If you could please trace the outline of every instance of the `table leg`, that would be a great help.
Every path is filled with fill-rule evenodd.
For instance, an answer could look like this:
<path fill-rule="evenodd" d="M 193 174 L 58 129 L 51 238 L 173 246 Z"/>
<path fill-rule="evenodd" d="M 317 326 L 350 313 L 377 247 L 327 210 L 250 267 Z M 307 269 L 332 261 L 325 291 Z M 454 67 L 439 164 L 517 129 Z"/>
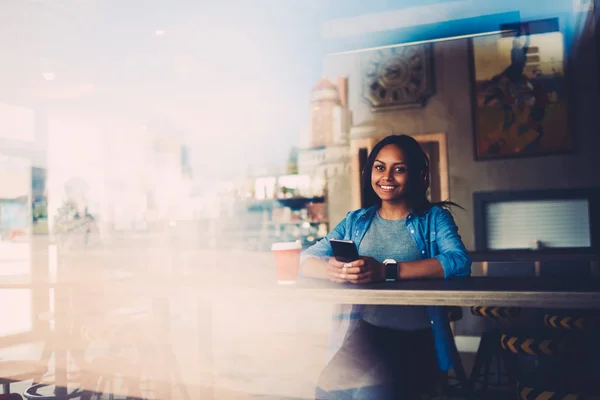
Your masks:
<path fill-rule="evenodd" d="M 61 296 L 62 287 L 58 287 L 54 289 L 54 306 L 55 310 L 54 321 L 54 336 L 52 344 L 54 348 L 54 364 L 55 386 L 55 396 L 59 399 L 67 398 L 68 356 L 68 351 L 66 338 L 68 333 L 68 297 L 64 292 Z"/>
<path fill-rule="evenodd" d="M 198 299 L 198 306 L 197 324 L 198 332 L 198 359 L 199 371 L 203 371 L 208 377 L 208 382 L 209 386 L 208 391 L 210 399 L 214 398 L 214 365 L 212 331 L 212 303 L 208 300 Z"/>
<path fill-rule="evenodd" d="M 158 386 L 158 390 L 159 398 L 163 399 L 167 399 L 171 398 L 171 385 L 172 381 L 169 368 L 173 360 L 170 359 L 168 349 L 170 341 L 169 328 L 171 323 L 170 306 L 169 298 L 162 297 L 160 298 L 154 298 L 153 305 L 155 316 L 158 316 L 159 323 L 156 325 L 158 337 L 158 341 L 160 349 L 158 358 L 161 368 L 157 368 L 161 373 L 169 375 L 166 377 L 164 376 L 159 378 L 162 384 Z"/>

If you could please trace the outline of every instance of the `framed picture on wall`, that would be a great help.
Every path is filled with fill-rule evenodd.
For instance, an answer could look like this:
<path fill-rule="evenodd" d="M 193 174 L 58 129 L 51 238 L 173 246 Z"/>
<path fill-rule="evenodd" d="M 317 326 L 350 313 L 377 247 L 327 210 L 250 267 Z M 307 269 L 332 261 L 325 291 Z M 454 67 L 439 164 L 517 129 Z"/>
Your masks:
<path fill-rule="evenodd" d="M 574 151 L 574 140 L 568 121 L 567 82 L 565 76 L 565 44 L 564 37 L 558 26 L 558 19 L 545 20 L 504 26 L 501 33 L 472 39 L 470 47 L 473 85 L 474 147 L 476 160 L 531 156 Z"/>

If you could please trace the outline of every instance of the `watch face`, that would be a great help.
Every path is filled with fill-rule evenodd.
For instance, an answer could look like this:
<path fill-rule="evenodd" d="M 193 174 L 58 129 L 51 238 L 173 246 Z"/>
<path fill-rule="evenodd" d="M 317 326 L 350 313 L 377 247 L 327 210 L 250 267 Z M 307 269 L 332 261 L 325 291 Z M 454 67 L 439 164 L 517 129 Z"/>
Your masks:
<path fill-rule="evenodd" d="M 385 276 L 386 280 L 389 281 L 396 280 L 398 277 L 398 273 L 397 264 L 398 263 L 393 260 L 384 260 L 383 264 L 384 263 L 386 267 Z"/>
<path fill-rule="evenodd" d="M 431 74 L 431 45 L 417 45 L 399 47 L 377 51 L 367 63 L 365 67 L 363 90 L 363 94 L 375 110 L 389 108 L 422 106 L 427 98 L 433 93 L 433 84 Z"/>

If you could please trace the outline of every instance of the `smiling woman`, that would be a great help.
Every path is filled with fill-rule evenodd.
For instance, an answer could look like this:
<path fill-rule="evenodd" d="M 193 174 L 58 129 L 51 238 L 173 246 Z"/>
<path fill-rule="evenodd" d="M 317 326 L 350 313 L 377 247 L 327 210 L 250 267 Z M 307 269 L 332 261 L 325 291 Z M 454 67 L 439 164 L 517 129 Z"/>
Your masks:
<path fill-rule="evenodd" d="M 471 261 L 459 235 L 453 218 L 446 208 L 451 202 L 431 203 L 426 195 L 429 184 L 429 159 L 415 139 L 406 135 L 391 135 L 379 142 L 374 148 L 366 161 L 363 171 L 363 198 L 367 207 L 349 213 L 326 237 L 311 247 L 303 254 L 302 271 L 304 276 L 357 284 L 412 279 L 461 277 L 470 275 Z M 378 399 L 412 399 L 432 392 L 440 372 L 449 370 L 460 362 L 451 337 L 447 315 L 440 306 L 353 306 L 335 319 L 343 322 L 333 334 L 331 343 L 337 351 L 319 378 L 316 397 L 320 399 L 332 399 L 340 397 Z M 331 243 L 332 239 L 354 241 L 361 257 L 354 262 L 340 262 L 333 258 Z"/>
<path fill-rule="evenodd" d="M 407 165 L 405 161 L 404 151 L 391 144 L 382 148 L 375 160 L 371 174 L 371 184 L 373 189 L 381 200 L 386 202 L 395 203 L 403 201 L 407 193 L 408 174 Z"/>

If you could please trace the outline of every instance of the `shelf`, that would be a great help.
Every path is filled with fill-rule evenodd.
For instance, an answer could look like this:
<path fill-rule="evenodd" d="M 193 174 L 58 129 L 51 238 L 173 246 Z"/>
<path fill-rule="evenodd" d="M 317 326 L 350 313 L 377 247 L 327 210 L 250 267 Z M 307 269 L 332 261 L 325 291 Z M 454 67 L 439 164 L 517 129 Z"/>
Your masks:
<path fill-rule="evenodd" d="M 298 221 L 280 221 L 282 222 L 274 221 L 267 221 L 266 223 L 270 225 L 299 225 L 303 224 L 307 222 L 312 225 L 316 224 L 320 224 L 325 223 L 323 224 L 328 224 L 328 220 L 320 221 L 314 221 L 300 220 Z"/>
<path fill-rule="evenodd" d="M 289 198 L 275 199 L 283 206 L 288 207 L 293 210 L 297 210 L 301 209 L 305 207 L 307 203 L 324 203 L 326 199 L 322 196 L 318 197 L 314 197 L 310 198 L 301 197 Z"/>

